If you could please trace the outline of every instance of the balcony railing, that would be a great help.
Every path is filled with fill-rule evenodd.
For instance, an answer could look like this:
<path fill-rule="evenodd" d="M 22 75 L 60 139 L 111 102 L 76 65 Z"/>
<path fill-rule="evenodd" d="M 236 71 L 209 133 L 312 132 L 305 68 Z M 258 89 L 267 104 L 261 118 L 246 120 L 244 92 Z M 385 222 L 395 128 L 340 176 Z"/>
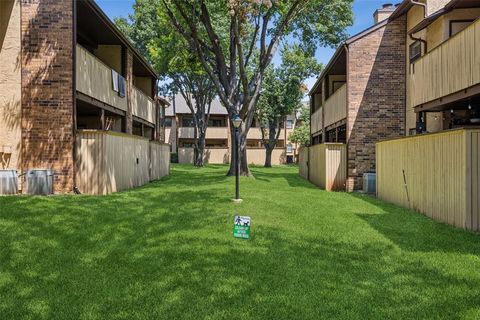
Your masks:
<path fill-rule="evenodd" d="M 133 87 L 132 93 L 132 97 L 120 97 L 118 92 L 113 90 L 112 82 L 112 69 L 80 45 L 76 45 L 76 90 L 104 103 L 127 112 L 127 98 L 131 99 L 133 115 L 154 124 L 156 123 L 155 110 L 155 104 L 153 100 L 137 88 Z"/>
<path fill-rule="evenodd" d="M 345 84 L 337 90 L 326 102 L 325 100 L 324 107 L 325 127 L 327 127 L 342 120 L 346 118 L 347 114 L 346 91 L 347 85 Z"/>
<path fill-rule="evenodd" d="M 411 69 L 409 89 L 410 95 L 410 107 L 415 107 L 460 91 L 480 83 L 480 20 L 477 21 L 433 50 L 416 61 Z"/>
<path fill-rule="evenodd" d="M 76 90 L 95 99 L 124 111 L 127 111 L 127 97 L 120 97 L 118 93 L 113 90 L 112 85 L 112 70 L 98 58 L 93 55 L 80 45 L 76 45 Z"/>
<path fill-rule="evenodd" d="M 311 121 L 311 132 L 316 133 L 323 130 L 323 125 L 327 127 L 340 121 L 346 118 L 347 115 L 346 92 L 347 85 L 345 84 L 333 93 L 317 111 L 312 114 Z"/>
<path fill-rule="evenodd" d="M 226 127 L 208 127 L 206 134 L 206 139 L 228 139 L 229 135 L 229 129 Z M 192 127 L 180 127 L 178 131 L 179 137 L 179 138 L 188 139 L 193 139 L 194 137 L 194 128 Z"/>
<path fill-rule="evenodd" d="M 247 137 L 247 139 L 251 139 L 256 140 L 262 139 L 262 135 L 261 128 L 256 127 L 252 127 L 248 132 Z M 279 140 L 284 140 L 285 134 L 284 130 L 282 129 L 279 136 Z"/>
<path fill-rule="evenodd" d="M 312 133 L 316 133 L 322 130 L 323 130 L 323 107 L 320 107 L 317 111 L 312 114 L 311 121 L 311 131 Z"/>
<path fill-rule="evenodd" d="M 135 87 L 133 87 L 132 94 L 132 114 L 151 123 L 156 124 L 155 109 L 155 104 L 153 100 L 142 92 L 142 91 Z"/>

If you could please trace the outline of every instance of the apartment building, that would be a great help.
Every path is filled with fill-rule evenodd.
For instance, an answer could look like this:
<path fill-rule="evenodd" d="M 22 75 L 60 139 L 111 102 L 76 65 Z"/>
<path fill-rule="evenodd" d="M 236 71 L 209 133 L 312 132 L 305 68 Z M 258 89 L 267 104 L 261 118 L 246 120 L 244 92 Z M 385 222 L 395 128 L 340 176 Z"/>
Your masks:
<path fill-rule="evenodd" d="M 152 68 L 115 26 L 93 0 L 64 1 L 52 0 L 1 0 L 0 5 L 0 147 L 1 169 L 13 169 L 23 174 L 32 169 L 48 169 L 54 172 L 54 192 L 59 193 L 71 192 L 75 187 L 82 192 L 103 194 L 140 185 L 165 174 L 169 153 L 162 151 L 168 147 L 160 143 L 163 133 L 160 118 L 168 101 L 157 97 L 156 88 L 157 76 Z"/>
<path fill-rule="evenodd" d="M 406 19 L 404 15 L 389 19 L 398 7 L 388 4 L 375 11 L 373 26 L 351 37 L 340 45 L 310 92 L 311 124 L 311 146 L 309 156 L 304 158 L 309 164 L 307 177 L 319 186 L 328 189 L 354 191 L 362 188 L 363 173 L 375 172 L 375 142 L 382 140 L 401 136 L 405 134 L 406 38 Z M 328 160 L 330 151 L 334 160 Z"/>
<path fill-rule="evenodd" d="M 165 130 L 166 134 L 166 140 L 171 146 L 171 152 L 177 154 L 180 163 L 193 163 L 194 152 L 193 151 L 194 132 L 191 112 L 182 96 L 177 94 L 170 102 L 172 106 L 166 110 Z M 231 124 L 228 117 L 228 113 L 217 98 L 212 103 L 211 107 L 208 127 L 206 135 L 206 145 L 205 162 L 215 164 L 225 164 L 230 162 L 230 153 L 233 145 L 230 133 L 230 128 Z M 296 159 L 296 148 L 294 144 L 288 141 L 288 136 L 293 130 L 295 126 L 295 115 L 287 117 L 284 122 L 277 145 L 272 154 L 272 164 L 276 165 L 288 163 L 295 163 Z M 263 165 L 265 161 L 265 150 L 262 144 L 262 133 L 259 121 L 254 120 L 252 127 L 249 131 L 247 138 L 247 155 L 249 164 Z"/>
<path fill-rule="evenodd" d="M 407 23 L 407 31 L 404 37 L 407 43 L 406 80 L 406 138 L 379 142 L 377 146 L 377 193 L 379 198 L 409 208 L 417 210 L 437 220 L 471 230 L 480 230 L 480 21 L 480 2 L 469 0 L 427 0 L 416 2 L 404 0 L 392 15 L 392 19 L 404 17 Z"/>

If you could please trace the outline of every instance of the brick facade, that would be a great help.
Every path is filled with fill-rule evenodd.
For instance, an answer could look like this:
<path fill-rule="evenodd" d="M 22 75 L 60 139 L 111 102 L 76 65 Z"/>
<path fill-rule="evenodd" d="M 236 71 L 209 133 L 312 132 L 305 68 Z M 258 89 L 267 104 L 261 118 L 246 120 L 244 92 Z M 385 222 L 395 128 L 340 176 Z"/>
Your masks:
<path fill-rule="evenodd" d="M 405 121 L 405 107 L 406 91 L 405 87 L 406 77 L 406 21 L 404 17 L 389 23 L 385 26 L 351 43 L 348 50 L 347 93 L 348 112 L 347 117 L 348 171 L 347 190 L 352 191 L 362 188 L 363 173 L 375 171 L 375 143 L 381 140 L 389 139 L 404 135 Z"/>
<path fill-rule="evenodd" d="M 22 54 L 21 58 L 22 74 L 22 171 L 35 168 L 53 169 L 55 173 L 54 191 L 58 193 L 71 192 L 74 184 L 74 168 L 73 147 L 74 143 L 73 120 L 74 105 L 73 90 L 73 1 L 43 0 L 21 0 L 21 26 Z"/>

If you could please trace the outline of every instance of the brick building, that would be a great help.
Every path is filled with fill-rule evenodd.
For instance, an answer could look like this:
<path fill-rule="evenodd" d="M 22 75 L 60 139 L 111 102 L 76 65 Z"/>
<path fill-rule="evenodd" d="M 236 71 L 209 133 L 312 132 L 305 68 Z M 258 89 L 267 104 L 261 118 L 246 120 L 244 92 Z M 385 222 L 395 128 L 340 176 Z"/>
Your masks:
<path fill-rule="evenodd" d="M 84 132 L 94 130 L 110 134 L 124 135 L 127 139 L 139 137 L 147 141 L 159 141 L 162 134 L 160 117 L 165 101 L 156 98 L 156 86 L 157 76 L 151 67 L 100 9 L 93 0 L 68 1 L 48 0 L 1 0 L 0 5 L 0 93 L 0 169 L 13 169 L 21 173 L 31 169 L 50 169 L 54 171 L 54 190 L 58 193 L 71 192 L 76 184 L 77 177 L 85 167 L 78 146 L 82 141 Z M 137 163 L 141 163 L 146 154 L 137 154 Z M 114 191 L 125 186 L 114 186 Z"/>
<path fill-rule="evenodd" d="M 330 143 L 346 144 L 346 180 L 342 183 L 347 191 L 361 189 L 363 174 L 375 171 L 375 145 L 377 141 L 405 135 L 405 124 L 406 40 L 406 20 L 403 16 L 393 20 L 387 18 L 395 11 L 396 6 L 386 5 L 374 13 L 375 25 L 348 39 L 339 47 L 310 92 L 311 102 L 311 133 L 312 145 Z"/>

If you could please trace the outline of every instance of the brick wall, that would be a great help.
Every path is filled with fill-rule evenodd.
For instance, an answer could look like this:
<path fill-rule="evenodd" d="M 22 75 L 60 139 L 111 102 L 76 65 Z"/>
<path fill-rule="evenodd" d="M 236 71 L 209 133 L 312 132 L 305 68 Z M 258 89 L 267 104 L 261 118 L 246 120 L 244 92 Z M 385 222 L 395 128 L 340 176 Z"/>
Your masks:
<path fill-rule="evenodd" d="M 21 0 L 22 72 L 22 136 L 23 148 L 22 166 L 24 171 L 33 168 L 49 168 L 55 170 L 55 192 L 62 193 L 71 191 L 73 187 L 74 168 L 73 157 L 73 113 L 74 109 L 73 92 L 73 1 L 43 0 Z"/>
<path fill-rule="evenodd" d="M 349 45 L 348 68 L 348 103 L 347 126 L 348 160 L 348 170 L 347 191 L 362 189 L 363 172 L 375 171 L 375 143 L 380 140 L 388 139 L 404 135 L 405 119 L 405 82 L 406 50 L 405 46 L 406 20 L 402 18 L 394 21 Z"/>

